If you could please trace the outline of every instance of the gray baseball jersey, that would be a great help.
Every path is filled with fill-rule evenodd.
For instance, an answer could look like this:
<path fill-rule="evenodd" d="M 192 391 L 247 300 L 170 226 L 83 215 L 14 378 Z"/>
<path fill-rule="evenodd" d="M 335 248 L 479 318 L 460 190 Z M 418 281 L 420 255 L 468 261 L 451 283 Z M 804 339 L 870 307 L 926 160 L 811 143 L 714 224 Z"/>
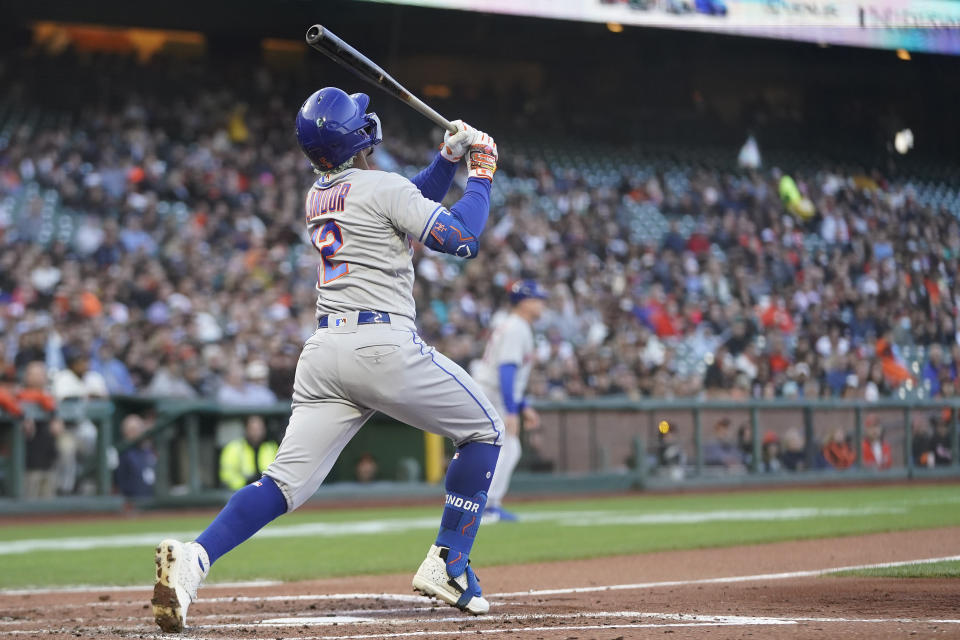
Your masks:
<path fill-rule="evenodd" d="M 517 370 L 514 381 L 513 397 L 518 402 L 523 399 L 532 369 L 534 356 L 534 336 L 530 324 L 520 316 L 510 313 L 494 327 L 481 360 L 476 367 L 475 372 L 476 378 L 498 409 L 503 413 L 504 409 L 500 388 L 499 367 L 505 364 L 517 364 Z"/>
<path fill-rule="evenodd" d="M 343 311 L 374 310 L 416 318 L 412 291 L 414 276 L 410 238 L 421 242 L 444 207 L 424 197 L 413 183 L 399 175 L 375 170 L 349 169 L 340 173 L 318 179 L 305 198 L 306 223 L 312 245 L 320 252 L 321 263 L 318 267 L 317 316 Z"/>
<path fill-rule="evenodd" d="M 416 332 L 412 287 L 414 276 L 409 237 L 421 241 L 444 207 L 422 196 L 416 186 L 399 175 L 357 168 L 318 181 L 306 197 L 306 220 L 313 246 L 320 252 L 317 316 L 327 316 L 325 327 L 318 329 L 304 345 L 295 374 L 292 414 L 275 460 L 265 473 L 277 482 L 292 511 L 313 495 L 350 439 L 377 410 L 423 430 L 449 437 L 459 446 L 471 442 L 502 443 L 504 427 L 500 415 L 477 383 L 459 366 L 427 344 Z M 361 311 L 387 312 L 389 323 L 381 312 L 377 323 L 359 324 Z"/>

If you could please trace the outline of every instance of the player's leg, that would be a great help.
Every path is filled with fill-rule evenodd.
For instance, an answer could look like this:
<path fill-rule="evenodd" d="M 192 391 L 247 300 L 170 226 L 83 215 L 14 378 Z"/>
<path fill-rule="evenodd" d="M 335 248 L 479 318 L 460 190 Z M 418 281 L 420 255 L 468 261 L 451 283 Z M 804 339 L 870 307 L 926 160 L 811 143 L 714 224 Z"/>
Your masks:
<path fill-rule="evenodd" d="M 302 505 L 319 487 L 344 447 L 372 413 L 345 402 L 316 402 L 312 403 L 296 403 L 276 458 L 260 480 L 238 490 L 207 528 L 192 542 L 185 543 L 170 539 L 162 541 L 156 548 L 157 575 L 152 603 L 156 622 L 166 632 L 180 632 L 185 624 L 187 609 L 196 598 L 198 589 L 216 560 L 252 536 L 275 518 Z"/>
<path fill-rule="evenodd" d="M 498 463 L 488 493 L 488 500 L 484 517 L 484 521 L 509 520 L 517 520 L 515 515 L 502 509 L 502 502 L 508 491 L 512 475 L 521 457 L 522 450 L 518 435 L 509 433 L 505 434 Z"/>
<path fill-rule="evenodd" d="M 193 542 L 184 543 L 174 540 L 163 540 L 156 550 L 157 575 L 153 601 L 155 620 L 164 631 L 181 631 L 185 622 L 187 609 L 214 561 L 250 537 L 279 515 L 297 508 L 316 491 L 344 447 L 373 412 L 338 397 L 338 383 L 331 375 L 329 363 L 337 358 L 337 343 L 319 334 L 307 342 L 296 371 L 292 414 L 276 457 L 261 479 L 237 491 L 205 531 Z"/>
<path fill-rule="evenodd" d="M 251 536 L 276 517 L 299 507 L 316 492 L 344 448 L 373 412 L 343 401 L 320 401 L 311 403 L 298 403 L 294 405 L 290 420 L 275 459 L 264 473 L 262 479 L 237 491 L 215 520 L 196 540 L 208 554 L 210 564 Z"/>
<path fill-rule="evenodd" d="M 450 463 L 445 480 L 446 502 L 436 541 L 413 581 L 416 588 L 472 613 L 484 613 L 490 607 L 482 597 L 474 572 L 467 564 L 479 526 L 491 479 L 497 464 L 504 427 L 501 418 L 480 388 L 463 369 L 424 343 L 413 330 L 399 331 L 395 329 L 370 333 L 371 355 L 358 351 L 351 374 L 357 379 L 358 401 L 414 426 L 453 439 L 458 449 Z M 370 380 L 383 381 L 378 385 L 369 385 Z"/>
<path fill-rule="evenodd" d="M 505 427 L 502 446 L 497 466 L 488 491 L 488 499 L 482 520 L 486 523 L 496 522 L 501 520 L 512 521 L 517 519 L 516 515 L 502 509 L 502 502 L 509 488 L 511 477 L 521 457 L 521 450 L 520 441 L 516 430 L 512 430 L 509 421 L 505 421 Z M 485 392 L 501 416 L 505 415 L 505 409 L 498 390 L 483 386 Z"/>

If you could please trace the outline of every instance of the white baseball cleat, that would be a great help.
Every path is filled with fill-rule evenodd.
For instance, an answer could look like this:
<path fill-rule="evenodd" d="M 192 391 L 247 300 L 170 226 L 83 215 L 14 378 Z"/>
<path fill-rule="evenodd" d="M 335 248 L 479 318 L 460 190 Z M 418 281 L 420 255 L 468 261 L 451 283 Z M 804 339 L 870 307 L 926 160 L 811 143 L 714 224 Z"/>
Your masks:
<path fill-rule="evenodd" d="M 412 583 L 414 590 L 428 597 L 434 597 L 475 616 L 489 612 L 489 603 L 482 595 L 476 576 L 468 564 L 464 572 L 455 578 L 450 578 L 446 569 L 449 548 L 432 545 L 414 577 Z"/>
<path fill-rule="evenodd" d="M 151 601 L 156 623 L 164 632 L 182 632 L 185 625 L 188 606 L 197 599 L 197 590 L 207 575 L 210 565 L 206 551 L 196 542 L 183 543 L 172 539 L 165 539 L 155 548 L 156 578 L 153 597 Z"/>

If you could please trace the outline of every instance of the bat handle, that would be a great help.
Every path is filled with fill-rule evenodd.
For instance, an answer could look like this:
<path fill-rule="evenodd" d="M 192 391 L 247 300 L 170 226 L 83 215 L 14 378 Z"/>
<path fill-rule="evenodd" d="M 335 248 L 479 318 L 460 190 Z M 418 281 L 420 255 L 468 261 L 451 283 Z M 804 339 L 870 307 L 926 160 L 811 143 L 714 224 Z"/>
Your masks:
<path fill-rule="evenodd" d="M 452 123 L 413 94 L 408 94 L 408 101 L 410 106 L 433 122 L 435 124 L 443 128 L 453 134 L 458 132 L 457 126 Z"/>

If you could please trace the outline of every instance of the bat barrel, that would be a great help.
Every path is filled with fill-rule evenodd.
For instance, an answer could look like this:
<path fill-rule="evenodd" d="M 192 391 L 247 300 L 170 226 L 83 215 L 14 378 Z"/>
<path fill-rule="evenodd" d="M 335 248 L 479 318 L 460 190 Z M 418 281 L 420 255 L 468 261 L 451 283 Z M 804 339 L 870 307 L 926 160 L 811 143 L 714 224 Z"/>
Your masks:
<path fill-rule="evenodd" d="M 323 36 L 323 29 L 322 25 L 316 24 L 308 29 L 306 33 L 306 42 L 311 46 L 318 42 Z"/>
<path fill-rule="evenodd" d="M 458 130 L 455 126 L 411 93 L 385 71 L 347 43 L 318 23 L 308 28 L 305 38 L 308 45 L 323 53 L 355 75 L 403 101 L 436 124 L 453 133 Z"/>

